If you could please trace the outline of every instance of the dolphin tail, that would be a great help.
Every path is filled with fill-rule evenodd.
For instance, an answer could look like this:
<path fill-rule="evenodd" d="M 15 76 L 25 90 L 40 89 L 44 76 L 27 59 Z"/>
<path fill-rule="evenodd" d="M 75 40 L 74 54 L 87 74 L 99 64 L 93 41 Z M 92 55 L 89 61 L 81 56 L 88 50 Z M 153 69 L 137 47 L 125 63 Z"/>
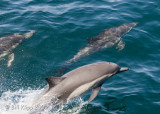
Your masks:
<path fill-rule="evenodd" d="M 24 38 L 27 39 L 31 37 L 35 32 L 38 32 L 35 30 L 31 30 L 30 32 L 26 33 L 24 33 Z"/>

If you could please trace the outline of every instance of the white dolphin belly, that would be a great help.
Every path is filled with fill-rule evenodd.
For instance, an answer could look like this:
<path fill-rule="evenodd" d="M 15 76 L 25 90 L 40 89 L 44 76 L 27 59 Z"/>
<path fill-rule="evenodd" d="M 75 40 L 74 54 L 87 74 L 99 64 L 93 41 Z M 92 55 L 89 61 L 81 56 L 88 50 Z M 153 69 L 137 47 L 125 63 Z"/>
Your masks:
<path fill-rule="evenodd" d="M 82 85 L 76 89 L 71 93 L 67 99 L 67 101 L 81 95 L 91 89 L 92 89 L 92 87 L 100 81 L 106 78 L 107 77 L 111 76 L 111 74 L 107 74 L 109 75 L 105 75 L 95 80 L 93 80 L 93 81 Z"/>

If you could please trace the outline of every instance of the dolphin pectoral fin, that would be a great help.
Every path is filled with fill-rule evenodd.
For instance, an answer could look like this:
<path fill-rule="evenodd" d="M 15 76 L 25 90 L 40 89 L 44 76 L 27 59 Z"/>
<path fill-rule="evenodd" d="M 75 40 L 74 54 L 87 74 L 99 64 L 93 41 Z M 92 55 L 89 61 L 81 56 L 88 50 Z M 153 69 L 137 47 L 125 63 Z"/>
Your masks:
<path fill-rule="evenodd" d="M 90 38 L 85 39 L 89 42 L 93 39 Z"/>
<path fill-rule="evenodd" d="M 89 44 L 93 43 L 94 41 L 94 39 L 90 38 L 85 39 L 87 40 Z"/>
<path fill-rule="evenodd" d="M 8 61 L 7 66 L 10 67 L 14 59 L 14 53 L 10 54 L 8 57 Z"/>
<path fill-rule="evenodd" d="M 92 92 L 92 93 L 88 101 L 89 102 L 90 102 L 95 99 L 95 98 L 98 94 L 101 88 L 101 86 L 98 87 L 93 89 Z"/>
<path fill-rule="evenodd" d="M 49 88 L 53 87 L 58 84 L 66 78 L 67 77 L 48 77 L 44 79 L 48 82 L 49 85 Z"/>
<path fill-rule="evenodd" d="M 120 51 L 125 47 L 125 43 L 121 40 L 117 45 L 116 50 L 117 48 L 119 52 Z"/>
<path fill-rule="evenodd" d="M 94 38 L 89 38 L 85 39 L 89 42 L 87 43 L 92 43 L 100 39 L 99 37 L 92 37 Z"/>

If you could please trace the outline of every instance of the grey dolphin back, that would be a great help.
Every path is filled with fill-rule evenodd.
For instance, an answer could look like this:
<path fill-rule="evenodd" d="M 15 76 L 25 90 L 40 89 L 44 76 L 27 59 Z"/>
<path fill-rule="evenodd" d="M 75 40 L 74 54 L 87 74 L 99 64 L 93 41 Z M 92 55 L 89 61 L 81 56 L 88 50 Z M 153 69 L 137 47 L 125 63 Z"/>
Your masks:
<path fill-rule="evenodd" d="M 96 42 L 101 39 L 105 37 L 122 37 L 125 33 L 129 32 L 132 28 L 138 24 L 136 21 L 135 23 L 131 23 L 123 24 L 119 26 L 106 29 L 98 35 L 92 38 L 89 38 L 87 39 L 89 44 Z"/>

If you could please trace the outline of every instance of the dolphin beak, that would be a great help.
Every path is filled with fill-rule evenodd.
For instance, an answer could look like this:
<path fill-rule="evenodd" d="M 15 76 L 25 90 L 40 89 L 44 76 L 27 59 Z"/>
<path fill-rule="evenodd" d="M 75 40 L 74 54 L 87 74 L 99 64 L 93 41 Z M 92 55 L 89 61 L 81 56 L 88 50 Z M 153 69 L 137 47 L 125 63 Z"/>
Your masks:
<path fill-rule="evenodd" d="M 128 71 L 130 69 L 127 67 L 122 67 L 121 69 L 120 67 L 119 74 L 121 72 Z"/>
<path fill-rule="evenodd" d="M 35 32 L 38 32 L 35 30 L 30 30 L 30 32 L 24 34 L 24 37 L 27 39 L 31 37 Z"/>
<path fill-rule="evenodd" d="M 134 25 L 137 26 L 135 25 L 139 24 L 139 22 L 135 22 Z"/>

